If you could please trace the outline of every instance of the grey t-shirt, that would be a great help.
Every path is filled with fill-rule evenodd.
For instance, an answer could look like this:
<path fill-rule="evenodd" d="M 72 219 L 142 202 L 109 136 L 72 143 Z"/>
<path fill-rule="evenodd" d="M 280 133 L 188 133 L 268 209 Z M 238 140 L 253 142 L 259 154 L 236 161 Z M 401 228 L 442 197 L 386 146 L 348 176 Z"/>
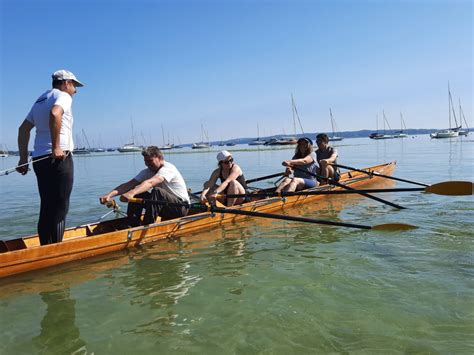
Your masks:
<path fill-rule="evenodd" d="M 315 180 L 316 178 L 310 174 L 306 173 L 307 172 L 315 174 L 317 166 L 316 161 L 316 154 L 317 153 L 313 152 L 309 155 L 312 157 L 313 161 L 310 163 L 302 165 L 297 165 L 298 169 L 304 170 L 305 172 L 301 171 L 297 170 L 294 171 L 294 177 L 301 178 L 310 179 Z"/>

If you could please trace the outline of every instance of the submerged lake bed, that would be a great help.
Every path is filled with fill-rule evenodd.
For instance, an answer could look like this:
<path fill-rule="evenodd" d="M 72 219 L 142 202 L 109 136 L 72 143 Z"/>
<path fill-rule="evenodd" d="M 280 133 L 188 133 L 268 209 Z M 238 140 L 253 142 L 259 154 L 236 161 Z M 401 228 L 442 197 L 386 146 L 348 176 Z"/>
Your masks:
<path fill-rule="evenodd" d="M 235 224 L 180 238 L 143 245 L 139 248 L 104 255 L 0 280 L 0 330 L 3 335 L 0 353 L 157 353 L 318 353 L 341 352 L 382 353 L 472 353 L 474 329 L 474 275 L 473 258 L 474 202 L 472 196 L 452 197 L 411 192 L 382 194 L 378 196 L 408 208 L 400 211 L 361 196 L 335 197 L 310 205 L 285 210 L 285 214 L 364 224 L 399 222 L 414 224 L 419 229 L 403 232 L 365 231 L 252 218 Z M 359 168 L 397 160 L 394 176 L 430 184 L 450 180 L 474 180 L 474 140 L 473 135 L 457 139 L 433 140 L 426 136 L 384 141 L 348 139 L 335 143 L 342 164 Z M 141 154 L 75 156 L 75 181 L 67 225 L 72 226 L 96 221 L 109 211 L 98 203 L 98 196 L 132 177 L 144 167 Z M 27 177 L 14 174 L 0 178 L 0 186 L 4 201 L 0 209 L 0 239 L 35 233 L 39 202 L 34 174 L 31 170 Z M 228 148 L 249 179 L 282 171 L 281 161 L 292 157 L 293 148 L 274 149 L 236 146 Z M 198 191 L 217 164 L 216 147 L 211 151 L 192 151 L 188 149 L 165 153 L 166 159 L 176 165 L 192 191 Z M 0 159 L 0 170 L 15 166 L 18 157 Z M 270 187 L 271 183 L 263 180 L 257 186 Z M 408 185 L 397 182 L 393 186 L 400 187 Z"/>

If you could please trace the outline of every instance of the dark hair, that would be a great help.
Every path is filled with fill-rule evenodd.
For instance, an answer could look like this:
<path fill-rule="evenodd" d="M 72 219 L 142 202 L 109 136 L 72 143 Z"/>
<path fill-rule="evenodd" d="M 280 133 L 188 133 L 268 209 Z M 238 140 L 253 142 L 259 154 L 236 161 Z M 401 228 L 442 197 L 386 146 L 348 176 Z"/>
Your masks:
<path fill-rule="evenodd" d="M 313 147 L 312 143 L 314 143 L 308 138 L 303 137 L 305 138 L 301 138 L 298 140 L 298 144 L 295 150 L 295 154 L 293 158 L 294 159 L 300 159 L 305 157 L 313 152 Z M 299 144 L 302 143 L 304 144 Z"/>
<path fill-rule="evenodd" d="M 301 141 L 309 143 L 311 145 L 313 145 L 313 141 L 310 138 L 306 137 L 301 137 L 303 138 L 299 138 L 297 142 L 299 144 Z"/>
<path fill-rule="evenodd" d="M 145 158 L 152 157 L 164 158 L 163 154 L 157 146 L 148 146 L 142 150 L 142 156 L 144 156 Z"/>
<path fill-rule="evenodd" d="M 52 87 L 55 88 L 59 88 L 65 80 L 61 80 L 53 79 L 52 83 Z"/>
<path fill-rule="evenodd" d="M 321 141 L 327 144 L 329 141 L 329 136 L 328 138 L 327 134 L 321 133 L 323 134 L 318 134 L 316 137 L 316 141 Z"/>

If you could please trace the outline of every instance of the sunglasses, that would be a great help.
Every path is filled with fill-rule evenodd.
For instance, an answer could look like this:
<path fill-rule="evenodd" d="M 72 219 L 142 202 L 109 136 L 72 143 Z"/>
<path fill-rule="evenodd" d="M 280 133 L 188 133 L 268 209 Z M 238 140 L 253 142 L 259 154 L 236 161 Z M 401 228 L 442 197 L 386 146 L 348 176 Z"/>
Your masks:
<path fill-rule="evenodd" d="M 225 164 L 229 164 L 233 162 L 233 161 L 232 157 L 231 159 L 225 161 L 221 161 L 220 163 Z"/>

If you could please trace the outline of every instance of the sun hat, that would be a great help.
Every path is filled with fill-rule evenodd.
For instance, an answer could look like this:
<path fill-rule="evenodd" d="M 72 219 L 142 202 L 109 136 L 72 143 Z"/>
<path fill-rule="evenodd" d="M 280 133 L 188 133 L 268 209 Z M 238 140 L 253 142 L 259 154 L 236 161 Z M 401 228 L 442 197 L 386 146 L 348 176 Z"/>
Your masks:
<path fill-rule="evenodd" d="M 217 154 L 217 158 L 218 162 L 224 161 L 226 158 L 231 157 L 231 153 L 225 150 L 222 151 L 221 151 Z"/>
<path fill-rule="evenodd" d="M 300 138 L 298 140 L 298 144 L 300 141 L 304 141 L 310 144 L 311 145 L 313 145 L 313 141 L 309 138 L 305 137 Z"/>
<path fill-rule="evenodd" d="M 84 84 L 80 82 L 72 72 L 68 71 L 63 69 L 64 70 L 60 70 L 56 71 L 52 74 L 52 79 L 54 80 L 58 80 L 62 81 L 66 80 L 70 80 L 75 82 L 77 87 L 82 87 L 85 85 Z"/>

